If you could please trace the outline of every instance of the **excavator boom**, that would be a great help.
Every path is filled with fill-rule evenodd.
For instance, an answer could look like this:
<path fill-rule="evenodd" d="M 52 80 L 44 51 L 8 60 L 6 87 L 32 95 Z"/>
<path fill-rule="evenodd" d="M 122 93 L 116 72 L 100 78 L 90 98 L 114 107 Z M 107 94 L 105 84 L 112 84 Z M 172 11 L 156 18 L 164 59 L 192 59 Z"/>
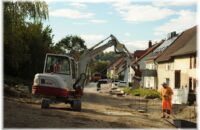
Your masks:
<path fill-rule="evenodd" d="M 97 55 L 102 52 L 106 49 L 112 46 L 114 46 L 114 49 L 117 54 L 121 54 L 126 56 L 126 59 L 129 66 L 133 57 L 132 56 L 128 50 L 125 46 L 125 45 L 119 42 L 117 38 L 113 35 L 111 34 L 110 36 L 98 43 L 89 49 L 85 50 L 83 54 L 81 56 L 78 64 L 79 68 L 78 73 L 79 77 L 75 83 L 74 85 L 74 89 L 81 88 L 83 89 L 86 78 L 86 70 L 87 66 L 91 59 L 95 57 Z M 106 44 L 102 45 L 101 44 L 106 41 L 107 40 L 109 41 Z M 110 39 L 110 40 L 107 39 L 111 38 Z"/>

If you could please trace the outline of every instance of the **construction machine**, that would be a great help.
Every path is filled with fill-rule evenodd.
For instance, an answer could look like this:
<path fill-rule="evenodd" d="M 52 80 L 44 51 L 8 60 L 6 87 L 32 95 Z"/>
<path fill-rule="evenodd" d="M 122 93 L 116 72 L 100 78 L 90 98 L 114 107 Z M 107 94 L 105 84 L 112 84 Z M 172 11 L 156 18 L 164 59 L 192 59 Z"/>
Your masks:
<path fill-rule="evenodd" d="M 51 103 L 56 103 L 61 102 L 68 103 L 70 104 L 72 109 L 76 111 L 81 111 L 81 97 L 83 96 L 83 92 L 86 79 L 86 72 L 87 66 L 91 59 L 93 58 L 106 49 L 112 46 L 114 46 L 115 53 L 119 53 L 125 56 L 129 64 L 130 63 L 131 63 L 132 56 L 124 45 L 119 42 L 115 36 L 111 35 L 95 45 L 89 49 L 84 50 L 83 54 L 80 57 L 79 61 L 74 61 L 76 60 L 72 57 L 68 55 L 64 54 L 53 54 L 47 53 L 46 56 L 44 66 L 43 73 L 39 73 L 35 75 L 32 87 L 32 93 L 36 95 L 42 95 L 43 97 L 41 104 L 41 108 L 48 108 Z M 102 45 L 101 44 L 105 42 L 106 41 L 108 42 Z"/>

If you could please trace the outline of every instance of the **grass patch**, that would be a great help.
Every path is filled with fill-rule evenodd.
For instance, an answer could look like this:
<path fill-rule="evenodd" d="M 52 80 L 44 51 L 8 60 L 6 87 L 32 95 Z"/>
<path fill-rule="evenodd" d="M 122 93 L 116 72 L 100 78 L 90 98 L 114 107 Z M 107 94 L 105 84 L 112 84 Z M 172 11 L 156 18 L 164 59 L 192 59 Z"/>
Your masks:
<path fill-rule="evenodd" d="M 134 96 L 141 96 L 146 98 L 147 99 L 161 98 L 160 97 L 160 95 L 158 91 L 149 89 L 137 88 L 139 89 L 131 89 L 130 87 L 126 87 L 125 89 L 124 87 L 124 92 L 128 94 L 130 94 Z"/>

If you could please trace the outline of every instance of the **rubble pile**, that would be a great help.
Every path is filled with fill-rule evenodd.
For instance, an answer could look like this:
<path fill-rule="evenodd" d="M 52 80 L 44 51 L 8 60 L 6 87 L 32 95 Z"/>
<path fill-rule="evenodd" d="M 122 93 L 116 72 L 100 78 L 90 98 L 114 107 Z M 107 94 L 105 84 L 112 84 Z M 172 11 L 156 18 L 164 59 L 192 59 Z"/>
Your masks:
<path fill-rule="evenodd" d="M 26 86 L 22 84 L 14 85 L 10 85 L 4 84 L 4 95 L 6 96 L 21 97 L 31 97 L 31 93 L 29 89 L 29 86 Z"/>

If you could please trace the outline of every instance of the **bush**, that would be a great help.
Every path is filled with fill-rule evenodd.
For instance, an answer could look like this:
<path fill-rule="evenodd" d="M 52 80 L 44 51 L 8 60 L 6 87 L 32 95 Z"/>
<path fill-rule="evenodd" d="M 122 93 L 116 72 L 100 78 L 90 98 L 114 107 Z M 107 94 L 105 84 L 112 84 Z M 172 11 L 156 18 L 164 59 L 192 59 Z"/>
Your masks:
<path fill-rule="evenodd" d="M 160 98 L 160 94 L 155 90 L 145 89 L 141 88 L 135 89 L 131 89 L 130 87 L 126 87 L 124 90 L 125 93 L 130 94 L 134 96 L 141 96 L 147 98 L 145 99 L 149 99 Z"/>

